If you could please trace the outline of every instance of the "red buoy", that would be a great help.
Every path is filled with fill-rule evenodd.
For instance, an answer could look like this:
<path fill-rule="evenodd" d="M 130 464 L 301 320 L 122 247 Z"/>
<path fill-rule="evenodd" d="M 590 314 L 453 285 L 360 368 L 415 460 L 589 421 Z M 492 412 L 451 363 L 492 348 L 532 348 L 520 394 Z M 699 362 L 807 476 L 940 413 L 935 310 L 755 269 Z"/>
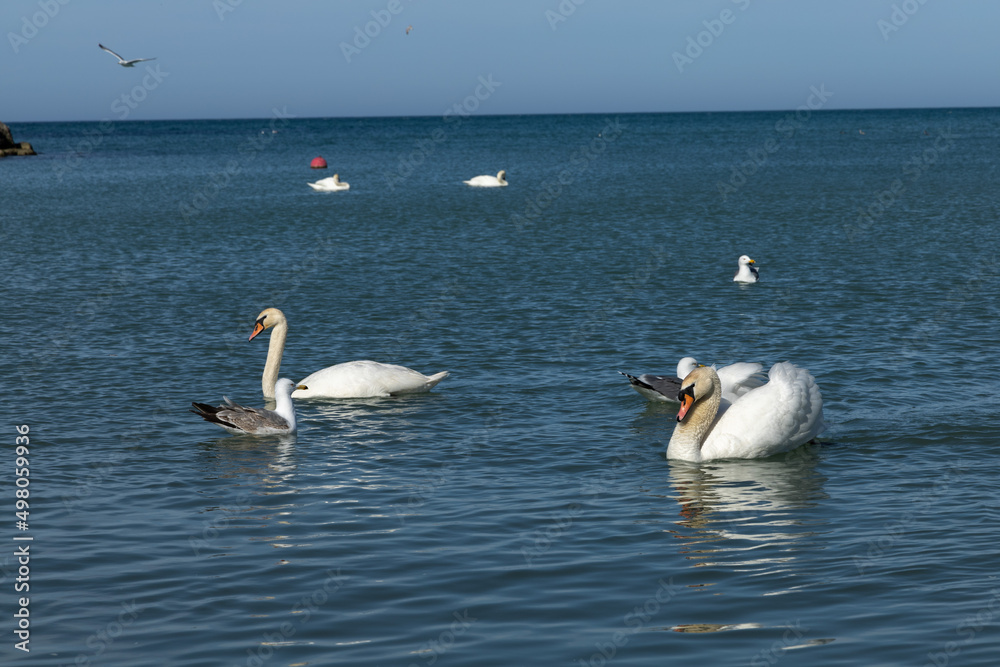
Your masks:
<path fill-rule="evenodd" d="M 324 169 L 328 167 L 326 160 L 320 156 L 318 156 L 312 160 L 310 166 L 314 169 Z"/>

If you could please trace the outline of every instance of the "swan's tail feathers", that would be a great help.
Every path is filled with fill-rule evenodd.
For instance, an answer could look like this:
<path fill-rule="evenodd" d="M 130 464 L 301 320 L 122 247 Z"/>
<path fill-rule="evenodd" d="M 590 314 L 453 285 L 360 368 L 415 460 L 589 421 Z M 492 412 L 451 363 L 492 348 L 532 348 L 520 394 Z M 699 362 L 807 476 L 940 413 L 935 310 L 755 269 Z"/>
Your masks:
<path fill-rule="evenodd" d="M 430 376 L 429 377 L 426 386 L 428 390 L 434 387 L 444 379 L 450 375 L 450 371 L 443 371 Z"/>

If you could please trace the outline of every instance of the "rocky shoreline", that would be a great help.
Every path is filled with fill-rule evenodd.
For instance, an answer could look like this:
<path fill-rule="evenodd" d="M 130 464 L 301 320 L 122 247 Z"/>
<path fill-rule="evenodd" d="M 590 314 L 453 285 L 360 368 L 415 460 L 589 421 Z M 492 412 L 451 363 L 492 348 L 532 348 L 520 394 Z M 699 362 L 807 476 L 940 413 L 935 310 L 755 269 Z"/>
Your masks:
<path fill-rule="evenodd" d="M 14 143 L 9 127 L 0 121 L 0 158 L 10 156 L 22 156 L 37 155 L 29 142 Z"/>

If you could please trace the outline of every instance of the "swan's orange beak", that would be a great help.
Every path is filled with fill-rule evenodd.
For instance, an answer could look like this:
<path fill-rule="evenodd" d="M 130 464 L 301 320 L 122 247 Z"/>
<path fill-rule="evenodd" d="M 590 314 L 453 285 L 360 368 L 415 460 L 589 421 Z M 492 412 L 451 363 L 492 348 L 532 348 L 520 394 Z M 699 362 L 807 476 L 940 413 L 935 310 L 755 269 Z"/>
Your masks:
<path fill-rule="evenodd" d="M 260 318 L 262 319 L 257 320 L 254 327 L 252 332 L 248 340 L 251 341 L 260 333 L 266 329 L 263 323 L 264 318 Z"/>
<path fill-rule="evenodd" d="M 681 401 L 681 405 L 676 418 L 678 422 L 682 421 L 694 403 L 693 384 L 684 388 L 679 392 L 678 397 Z"/>

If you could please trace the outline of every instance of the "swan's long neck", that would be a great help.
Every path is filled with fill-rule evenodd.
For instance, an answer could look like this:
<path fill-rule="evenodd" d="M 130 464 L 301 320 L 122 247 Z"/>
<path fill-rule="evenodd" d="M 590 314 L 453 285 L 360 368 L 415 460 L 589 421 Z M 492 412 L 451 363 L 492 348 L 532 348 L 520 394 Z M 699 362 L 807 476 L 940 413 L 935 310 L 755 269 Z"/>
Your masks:
<path fill-rule="evenodd" d="M 288 422 L 290 428 L 290 432 L 296 431 L 296 418 L 293 403 L 289 392 L 287 393 L 280 393 L 276 398 L 276 406 L 274 411 Z M 272 390 L 274 386 L 272 382 Z"/>
<path fill-rule="evenodd" d="M 684 420 L 676 424 L 667 449 L 667 458 L 671 458 L 697 462 L 702 460 L 702 446 L 711 431 L 721 400 L 721 383 L 717 381 L 713 383 L 713 393 L 695 402 L 690 409 Z"/>
<path fill-rule="evenodd" d="M 268 353 L 262 377 L 262 390 L 264 398 L 275 398 L 275 384 L 278 378 L 287 334 L 287 322 L 280 322 L 272 328 L 269 342 Z"/>

